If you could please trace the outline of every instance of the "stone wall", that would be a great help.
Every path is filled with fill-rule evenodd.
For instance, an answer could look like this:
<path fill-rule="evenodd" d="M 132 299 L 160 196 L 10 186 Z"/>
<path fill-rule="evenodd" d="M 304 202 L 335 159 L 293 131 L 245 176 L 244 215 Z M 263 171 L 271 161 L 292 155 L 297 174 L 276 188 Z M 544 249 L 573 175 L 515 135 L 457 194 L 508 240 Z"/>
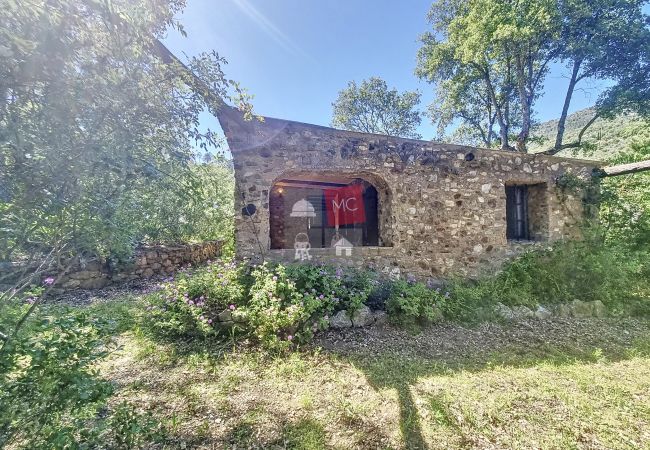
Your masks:
<path fill-rule="evenodd" d="M 60 280 L 55 291 L 60 292 L 78 289 L 97 289 L 113 284 L 171 274 L 183 266 L 190 264 L 198 264 L 221 256 L 222 241 L 209 241 L 204 243 L 169 246 L 165 245 L 144 246 L 137 249 L 132 261 L 114 266 L 97 260 L 83 261 L 75 261 L 70 269 Z M 41 278 L 49 276 L 57 277 L 61 272 L 53 269 L 44 273 Z M 61 267 L 67 267 L 69 263 L 63 263 Z"/>
<path fill-rule="evenodd" d="M 251 216 L 237 215 L 236 220 L 236 249 L 239 256 L 254 259 L 293 260 L 293 250 L 270 250 L 269 194 L 278 180 L 311 177 L 315 179 L 342 176 L 359 178 L 371 183 L 379 193 L 380 247 L 355 248 L 351 257 L 338 259 L 331 248 L 312 252 L 314 260 L 346 264 L 373 265 L 378 269 L 393 273 L 411 274 L 419 278 L 442 278 L 455 274 L 473 276 L 485 269 L 493 269 L 526 245 L 506 239 L 506 204 L 505 185 L 510 184 L 532 185 L 529 206 L 534 228 L 530 232 L 538 242 L 549 242 L 575 236 L 584 215 L 582 193 L 561 194 L 555 181 L 565 173 L 588 179 L 598 162 L 485 149 L 337 130 L 330 128 L 270 118 L 245 122 L 235 110 L 224 108 L 219 117 L 233 155 L 236 183 L 236 198 L 240 206 L 255 205 L 256 213 Z"/>

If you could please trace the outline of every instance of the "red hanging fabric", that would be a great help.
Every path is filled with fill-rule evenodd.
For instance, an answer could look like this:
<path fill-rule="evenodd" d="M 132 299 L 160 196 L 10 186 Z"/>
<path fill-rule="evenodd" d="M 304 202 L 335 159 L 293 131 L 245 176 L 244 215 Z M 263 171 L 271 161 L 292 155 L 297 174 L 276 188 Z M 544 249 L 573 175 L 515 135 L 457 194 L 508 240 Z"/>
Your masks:
<path fill-rule="evenodd" d="M 363 198 L 363 185 L 356 184 L 335 189 L 324 189 L 328 225 L 331 226 L 364 223 L 366 219 Z"/>

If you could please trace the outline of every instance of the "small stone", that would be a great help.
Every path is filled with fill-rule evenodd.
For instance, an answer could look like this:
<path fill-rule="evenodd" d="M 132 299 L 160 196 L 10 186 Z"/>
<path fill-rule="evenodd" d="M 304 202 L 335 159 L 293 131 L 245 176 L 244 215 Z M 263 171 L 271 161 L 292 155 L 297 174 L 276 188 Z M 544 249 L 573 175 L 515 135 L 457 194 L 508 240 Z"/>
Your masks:
<path fill-rule="evenodd" d="M 370 325 L 374 319 L 371 309 L 364 305 L 352 315 L 351 322 L 354 327 L 362 327 Z"/>
<path fill-rule="evenodd" d="M 599 300 L 595 300 L 597 301 L 592 302 L 592 308 L 593 316 L 598 318 L 602 318 L 607 317 L 608 313 L 606 306 Z"/>
<path fill-rule="evenodd" d="M 372 313 L 373 315 L 374 323 L 378 325 L 382 325 L 387 323 L 388 319 L 388 315 L 385 311 L 377 310 Z"/>
<path fill-rule="evenodd" d="M 233 319 L 232 313 L 230 310 L 226 309 L 217 315 L 217 319 L 221 322 L 225 322 L 232 321 Z"/>
<path fill-rule="evenodd" d="M 561 304 L 556 307 L 556 311 L 557 316 L 565 318 L 571 317 L 572 315 L 571 307 L 569 305 L 565 304 Z"/>
<path fill-rule="evenodd" d="M 494 310 L 495 314 L 499 317 L 506 320 L 514 320 L 514 316 L 513 312 L 510 308 L 500 302 L 495 305 Z"/>
<path fill-rule="evenodd" d="M 546 320 L 552 317 L 552 312 L 548 309 L 545 307 L 541 305 L 540 304 L 534 314 L 534 316 L 538 319 L 542 320 Z"/>
<path fill-rule="evenodd" d="M 488 183 L 487 184 L 483 184 L 481 187 L 481 191 L 486 194 L 490 192 L 492 185 Z"/>
<path fill-rule="evenodd" d="M 528 318 L 534 317 L 535 313 L 529 308 L 525 306 L 513 306 L 512 309 L 513 315 L 515 320 L 520 320 Z"/>
<path fill-rule="evenodd" d="M 575 300 L 570 303 L 571 312 L 571 316 L 577 318 L 588 318 L 593 316 L 593 305 L 589 302 L 584 302 L 579 300 Z"/>
<path fill-rule="evenodd" d="M 340 311 L 330 318 L 330 326 L 337 329 L 348 328 L 352 327 L 352 322 L 347 313 L 347 311 L 343 310 Z"/>

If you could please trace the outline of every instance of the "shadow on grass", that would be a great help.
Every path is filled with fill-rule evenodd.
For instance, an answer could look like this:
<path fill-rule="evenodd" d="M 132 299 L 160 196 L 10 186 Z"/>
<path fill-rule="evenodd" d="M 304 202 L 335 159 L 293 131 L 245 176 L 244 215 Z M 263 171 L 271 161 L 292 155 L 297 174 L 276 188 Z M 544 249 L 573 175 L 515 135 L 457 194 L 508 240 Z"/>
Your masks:
<path fill-rule="evenodd" d="M 546 364 L 561 366 L 577 364 L 592 364 L 604 361 L 615 362 L 626 360 L 638 356 L 650 356 L 650 332 L 636 339 L 632 345 L 627 347 L 619 346 L 610 347 L 597 345 L 585 346 L 578 349 L 564 345 L 522 346 L 512 346 L 483 354 L 446 359 L 429 359 L 418 357 L 407 357 L 388 353 L 380 354 L 348 353 L 344 355 L 337 355 L 341 360 L 350 363 L 363 372 L 369 384 L 376 390 L 393 389 L 397 394 L 399 409 L 399 424 L 405 448 L 412 449 L 426 449 L 427 445 L 424 437 L 419 413 L 412 390 L 420 378 L 451 375 L 462 371 L 476 373 L 496 367 L 523 368 Z M 452 416 L 444 398 L 430 397 L 428 405 L 437 423 L 453 429 L 454 433 L 461 439 L 462 445 L 470 446 L 471 442 Z"/>

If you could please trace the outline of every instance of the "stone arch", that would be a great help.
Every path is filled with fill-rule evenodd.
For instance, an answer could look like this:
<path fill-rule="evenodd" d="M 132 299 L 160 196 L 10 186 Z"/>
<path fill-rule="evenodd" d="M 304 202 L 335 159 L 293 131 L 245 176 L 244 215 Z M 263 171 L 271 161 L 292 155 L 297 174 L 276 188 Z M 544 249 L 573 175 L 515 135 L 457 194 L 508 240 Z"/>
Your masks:
<path fill-rule="evenodd" d="M 269 214 L 269 227 L 268 231 L 270 250 L 293 248 L 293 236 L 306 227 L 310 236 L 310 241 L 314 247 L 330 247 L 331 235 L 336 233 L 326 219 L 324 194 L 325 190 L 358 185 L 362 187 L 364 207 L 368 216 L 363 224 L 349 225 L 341 225 L 338 231 L 352 242 L 364 246 L 391 247 L 393 243 L 391 205 L 392 195 L 388 183 L 381 177 L 374 173 L 365 171 L 301 170 L 285 171 L 274 180 L 270 187 L 268 196 Z M 316 217 L 308 217 L 311 213 L 305 213 L 303 218 L 295 220 L 289 218 L 293 207 L 297 201 L 303 199 L 309 200 L 315 210 Z M 319 206 L 319 197 L 323 199 Z"/>

